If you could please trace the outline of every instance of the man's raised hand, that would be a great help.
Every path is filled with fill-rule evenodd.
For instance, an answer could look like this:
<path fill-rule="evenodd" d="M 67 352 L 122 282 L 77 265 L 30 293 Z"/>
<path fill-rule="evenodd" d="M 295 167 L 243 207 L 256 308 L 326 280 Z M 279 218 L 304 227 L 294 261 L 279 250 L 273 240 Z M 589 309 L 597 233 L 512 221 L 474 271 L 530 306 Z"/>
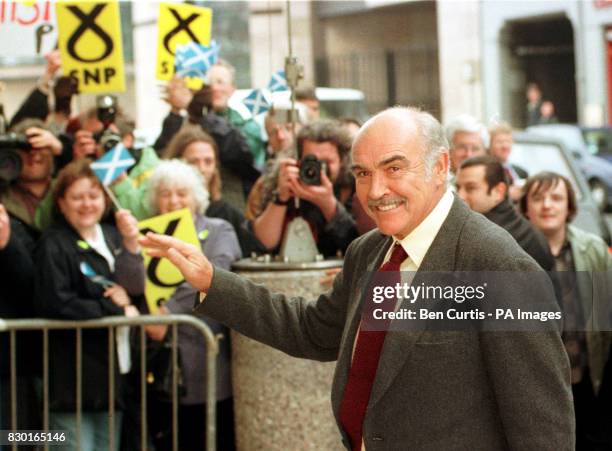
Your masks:
<path fill-rule="evenodd" d="M 179 270 L 185 278 L 186 281 L 199 291 L 203 292 L 207 292 L 212 282 L 213 270 L 213 266 L 203 254 L 200 248 L 190 244 L 185 243 L 175 238 L 150 232 L 137 240 L 146 250 L 147 254 L 153 257 L 168 258 Z"/>

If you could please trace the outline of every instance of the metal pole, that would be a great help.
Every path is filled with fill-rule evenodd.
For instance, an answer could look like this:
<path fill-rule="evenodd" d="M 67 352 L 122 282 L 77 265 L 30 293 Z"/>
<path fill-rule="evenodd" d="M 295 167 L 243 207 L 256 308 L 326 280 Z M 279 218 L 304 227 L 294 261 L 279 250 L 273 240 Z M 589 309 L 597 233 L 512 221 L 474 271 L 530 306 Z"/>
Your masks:
<path fill-rule="evenodd" d="M 108 376 L 109 380 L 108 385 L 108 394 L 109 412 L 108 417 L 109 451 L 114 451 L 114 420 L 115 382 L 115 336 L 114 332 L 115 330 L 113 326 L 108 326 Z"/>
<path fill-rule="evenodd" d="M 140 372 L 141 406 L 141 451 L 147 451 L 147 396 L 146 373 L 146 339 L 144 326 L 141 325 L 139 329 L 140 333 Z"/>
<path fill-rule="evenodd" d="M 172 443 L 173 451 L 178 451 L 178 435 L 179 431 L 178 418 L 178 374 L 177 370 L 178 366 L 177 349 L 178 344 L 177 335 L 177 329 L 176 324 L 172 324 L 172 351 L 171 355 L 172 361 Z"/>
<path fill-rule="evenodd" d="M 296 60 L 293 56 L 292 37 L 291 12 L 291 4 L 290 0 L 286 0 L 286 6 L 287 12 L 286 16 L 287 22 L 288 44 L 288 56 L 285 60 L 285 74 L 288 86 L 290 90 L 291 118 L 291 132 L 293 144 L 297 155 L 297 141 L 296 126 L 295 93 L 295 88 L 300 77 L 300 71 Z M 294 197 L 294 205 L 297 210 L 300 206 L 300 200 L 298 197 Z"/>
<path fill-rule="evenodd" d="M 291 5 L 290 0 L 286 0 L 287 12 L 287 20 L 288 42 L 288 52 L 290 57 L 291 57 L 293 53 L 292 48 L 292 38 L 291 17 Z"/>
<path fill-rule="evenodd" d="M 49 331 L 46 327 L 43 330 L 43 428 L 46 433 L 49 429 L 49 357 Z M 44 449 L 47 451 L 49 450 L 49 444 L 45 443 Z"/>
<path fill-rule="evenodd" d="M 16 364 L 16 331 L 12 330 L 10 332 L 10 379 L 11 393 L 10 397 L 11 401 L 11 430 L 16 431 L 18 426 L 17 423 L 17 387 Z M 12 450 L 17 450 L 17 444 L 13 443 L 11 447 Z"/>
<path fill-rule="evenodd" d="M 208 346 L 206 355 L 207 363 L 206 406 L 206 449 L 210 451 L 216 451 L 216 398 L 215 394 L 216 388 L 216 377 L 217 371 L 216 364 L 217 352 L 215 352 Z M 217 340 L 217 345 L 222 336 L 223 335 L 219 334 L 215 337 Z"/>
<path fill-rule="evenodd" d="M 76 333 L 76 429 L 75 433 L 77 450 L 81 450 L 81 434 L 82 408 L 82 329 L 77 326 Z"/>

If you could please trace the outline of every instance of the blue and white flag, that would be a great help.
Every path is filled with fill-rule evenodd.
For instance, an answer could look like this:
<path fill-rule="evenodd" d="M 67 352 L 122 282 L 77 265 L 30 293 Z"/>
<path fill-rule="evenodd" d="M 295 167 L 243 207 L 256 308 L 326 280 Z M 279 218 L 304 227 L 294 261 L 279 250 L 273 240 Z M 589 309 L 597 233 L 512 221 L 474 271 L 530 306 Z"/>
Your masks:
<path fill-rule="evenodd" d="M 220 49 L 220 45 L 213 39 L 208 47 L 194 42 L 190 42 L 186 44 L 177 46 L 175 54 L 175 60 L 176 74 L 182 77 L 195 77 L 204 78 L 209 68 L 217 62 Z"/>
<path fill-rule="evenodd" d="M 268 89 L 272 92 L 289 90 L 284 70 L 280 70 L 273 73 L 271 78 L 268 84 Z"/>
<path fill-rule="evenodd" d="M 135 161 L 127 149 L 120 143 L 103 156 L 91 164 L 91 168 L 104 186 L 108 186 L 119 176 L 135 163 Z"/>
<path fill-rule="evenodd" d="M 248 96 L 243 99 L 243 104 L 248 108 L 252 115 L 252 116 L 256 116 L 261 113 L 268 111 L 271 105 L 266 94 L 265 90 L 258 89 L 252 91 Z"/>

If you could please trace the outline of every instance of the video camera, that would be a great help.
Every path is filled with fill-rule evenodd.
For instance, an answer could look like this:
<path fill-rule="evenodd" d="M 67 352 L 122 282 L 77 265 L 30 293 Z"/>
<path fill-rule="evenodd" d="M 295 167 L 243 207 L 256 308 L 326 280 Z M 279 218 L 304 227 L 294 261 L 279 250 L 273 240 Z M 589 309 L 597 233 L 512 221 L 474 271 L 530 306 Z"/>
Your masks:
<path fill-rule="evenodd" d="M 94 137 L 105 153 L 109 151 L 121 142 L 121 137 L 113 131 L 109 129 L 110 125 L 114 123 L 117 115 L 117 100 L 116 96 L 108 95 L 100 95 L 96 97 L 97 118 L 102 123 L 104 127 L 102 131 L 94 135 Z"/>
<path fill-rule="evenodd" d="M 321 171 L 324 170 L 327 172 L 327 166 L 326 162 L 319 160 L 313 155 L 306 155 L 301 161 L 299 167 L 299 180 L 303 183 L 309 185 L 321 185 Z"/>
<path fill-rule="evenodd" d="M 9 183 L 18 178 L 22 168 L 21 158 L 17 151 L 20 150 L 29 151 L 33 149 L 25 135 L 11 133 L 0 134 L 0 182 Z"/>

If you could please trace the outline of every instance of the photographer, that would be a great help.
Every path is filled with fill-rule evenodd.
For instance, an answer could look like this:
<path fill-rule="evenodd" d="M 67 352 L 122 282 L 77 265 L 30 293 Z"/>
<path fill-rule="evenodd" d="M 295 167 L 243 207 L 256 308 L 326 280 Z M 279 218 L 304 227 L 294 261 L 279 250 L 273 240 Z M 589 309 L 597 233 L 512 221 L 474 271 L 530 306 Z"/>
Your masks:
<path fill-rule="evenodd" d="M 63 76 L 57 77 L 57 73 L 61 66 L 59 50 L 55 50 L 44 56 L 47 62 L 45 71 L 38 81 L 35 87 L 21 105 L 10 121 L 10 128 L 27 119 L 40 119 L 45 125 L 47 130 L 55 135 L 62 144 L 59 154 L 54 152 L 54 165 L 56 172 L 72 160 L 72 136 L 66 134 L 66 128 L 70 120 L 72 97 L 78 93 L 78 80 L 70 76 Z"/>
<path fill-rule="evenodd" d="M 86 110 L 72 127 L 78 130 L 74 133 L 74 143 L 72 149 L 72 159 L 77 159 L 85 157 L 98 158 L 120 142 L 128 149 L 132 149 L 134 142 L 134 123 L 123 114 L 117 104 L 117 100 L 114 96 L 102 95 L 96 98 L 96 106 Z"/>
<path fill-rule="evenodd" d="M 11 131 L 14 135 L 7 135 L 0 152 L 5 153 L 17 153 L 21 167 L 19 174 L 3 182 L 10 182 L 4 189 L 0 200 L 5 206 L 11 216 L 23 223 L 33 236 L 48 223 L 50 211 L 44 211 L 40 207 L 49 192 L 54 167 L 53 156 L 61 154 L 62 144 L 51 132 L 47 130 L 43 122 L 36 119 L 27 119 L 16 125 Z"/>
<path fill-rule="evenodd" d="M 262 212 L 253 222 L 252 226 L 256 236 L 269 250 L 275 250 L 279 245 L 288 222 L 296 216 L 301 216 L 309 223 L 319 250 L 325 256 L 335 256 L 339 252 L 344 252 L 349 244 L 357 235 L 354 219 L 351 215 L 349 202 L 353 191 L 352 181 L 349 172 L 349 155 L 351 139 L 347 132 L 334 121 L 318 121 L 303 127 L 298 136 L 298 152 L 299 162 L 290 158 L 282 158 L 267 184 L 264 180 L 265 191 L 263 199 Z M 299 208 L 295 207 L 294 197 L 301 200 Z"/>

